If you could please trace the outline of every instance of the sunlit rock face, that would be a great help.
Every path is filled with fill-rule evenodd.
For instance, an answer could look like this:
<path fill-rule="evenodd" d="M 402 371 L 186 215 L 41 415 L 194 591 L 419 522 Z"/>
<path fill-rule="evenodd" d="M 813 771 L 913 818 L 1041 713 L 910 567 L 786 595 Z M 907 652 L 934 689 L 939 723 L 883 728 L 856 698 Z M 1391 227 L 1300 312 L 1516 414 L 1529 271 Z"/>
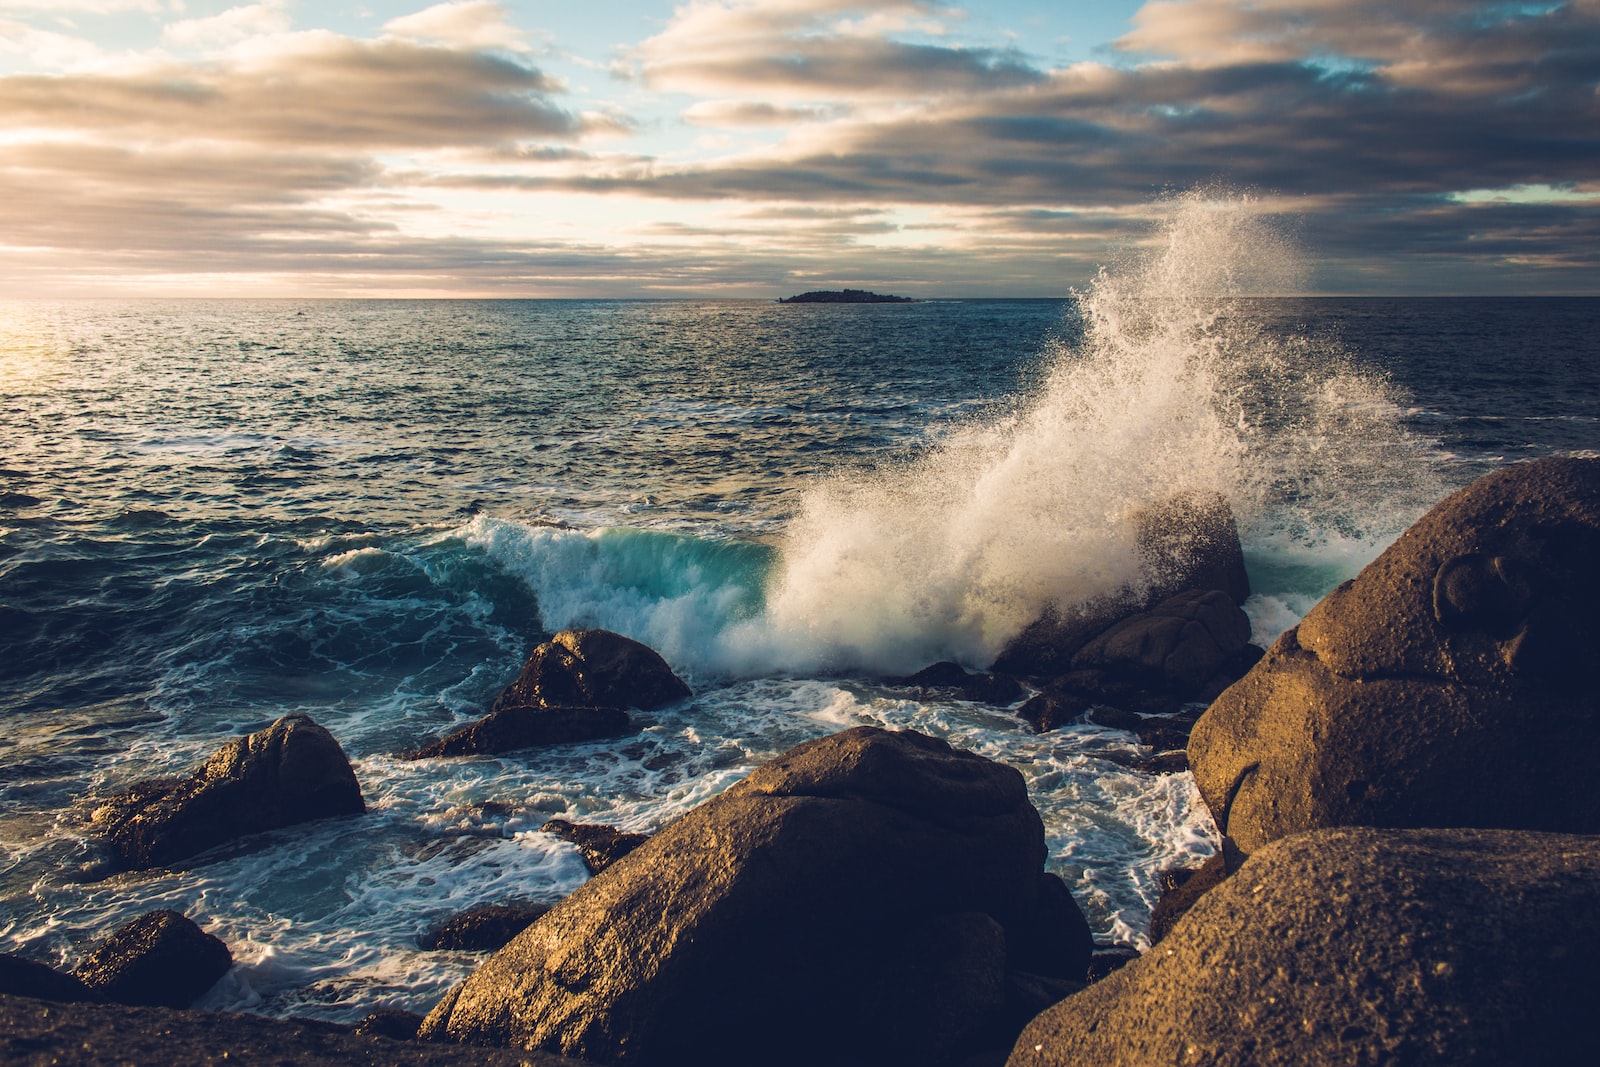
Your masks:
<path fill-rule="evenodd" d="M 1581 1062 L 1592 1050 L 1592 955 L 1600 949 L 1600 840 L 1592 836 L 1467 829 L 1399 830 L 1349 827 L 1310 832 L 1270 843 L 1194 905 L 1155 950 L 1038 1015 L 1018 1038 L 1007 1067 L 1123 1067 L 1130 1064 L 1205 1064 L 1214 1067 L 1299 1067 L 1311 1064 L 1418 1064 L 1489 1065 Z"/>
<path fill-rule="evenodd" d="M 1600 634 L 1600 459 L 1551 459 L 1510 467 L 1487 476 L 1441 502 L 1355 578 L 1329 595 L 1279 641 L 1248 675 L 1225 692 L 1196 724 L 1187 752 L 1197 782 L 1223 833 L 1245 855 L 1290 832 L 1339 825 L 1495 827 L 1600 832 L 1600 792 L 1592 784 L 1600 747 L 1593 671 Z"/>

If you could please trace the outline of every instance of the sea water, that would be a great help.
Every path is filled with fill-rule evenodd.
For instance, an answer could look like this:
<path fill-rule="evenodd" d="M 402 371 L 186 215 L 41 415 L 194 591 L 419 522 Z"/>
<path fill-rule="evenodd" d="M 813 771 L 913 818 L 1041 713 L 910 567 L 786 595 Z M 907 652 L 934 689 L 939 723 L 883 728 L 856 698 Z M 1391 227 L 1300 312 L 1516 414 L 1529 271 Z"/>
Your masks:
<path fill-rule="evenodd" d="M 862 723 L 927 731 L 1021 770 L 1045 822 L 1052 868 L 1068 880 L 1102 943 L 1143 947 L 1158 871 L 1210 855 L 1216 835 L 1188 774 L 1146 775 L 1123 765 L 1140 751 L 1132 734 L 1085 724 L 1035 736 L 1011 709 L 911 694 L 882 680 L 946 658 L 980 668 L 1041 609 L 1139 582 L 1128 516 L 1185 490 L 1222 492 L 1238 517 L 1255 594 L 1245 607 L 1265 645 L 1451 488 L 1508 461 L 1600 449 L 1600 300 L 1335 300 L 1241 295 L 1295 291 L 1306 260 L 1245 204 L 1178 199 L 1155 240 L 1061 300 L 818 306 L 745 301 L 96 302 L 5 304 L 0 322 L 0 948 L 68 967 L 117 924 L 156 906 L 180 909 L 229 942 L 237 965 L 200 1006 L 351 1021 L 380 1006 L 424 1011 L 483 957 L 418 949 L 418 934 L 475 903 L 559 900 L 588 877 L 574 849 L 539 830 L 550 816 L 648 831 L 719 792 L 793 744 Z M 370 814 L 291 828 L 223 847 L 184 871 L 117 874 L 82 822 L 93 800 L 145 777 L 185 773 L 222 743 L 290 712 L 307 712 L 336 735 L 354 761 Z M 397 754 L 481 715 L 543 635 L 570 625 L 608 627 L 652 644 L 695 689 L 689 702 L 642 715 L 637 737 L 479 758 L 407 762 Z"/>

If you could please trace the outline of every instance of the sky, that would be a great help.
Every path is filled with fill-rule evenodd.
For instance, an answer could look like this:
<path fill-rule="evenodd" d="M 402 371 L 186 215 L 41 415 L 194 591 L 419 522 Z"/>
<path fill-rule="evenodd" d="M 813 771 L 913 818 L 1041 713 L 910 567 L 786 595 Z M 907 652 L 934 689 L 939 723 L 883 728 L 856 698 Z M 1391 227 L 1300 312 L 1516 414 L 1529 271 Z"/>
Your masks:
<path fill-rule="evenodd" d="M 1004 0 L 966 7 L 913 0 L 449 0 L 445 3 L 325 0 L 0 0 L 0 296 L 489 297 L 774 297 L 814 289 L 857 287 L 915 296 L 1062 297 L 1104 265 L 1153 240 L 1164 203 L 1197 189 L 1273 213 L 1309 255 L 1313 292 L 1399 295 L 1600 293 L 1600 0 L 1536 3 L 1412 0 Z"/>

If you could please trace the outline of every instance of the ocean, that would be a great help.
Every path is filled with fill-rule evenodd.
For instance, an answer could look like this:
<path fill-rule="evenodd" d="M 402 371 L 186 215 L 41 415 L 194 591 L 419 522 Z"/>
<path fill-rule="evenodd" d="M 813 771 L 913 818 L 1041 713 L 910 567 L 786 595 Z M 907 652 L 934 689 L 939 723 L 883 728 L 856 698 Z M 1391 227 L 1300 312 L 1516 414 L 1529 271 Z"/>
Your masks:
<path fill-rule="evenodd" d="M 1238 518 L 1255 594 L 1246 608 L 1264 645 L 1452 488 L 1506 462 L 1600 451 L 1600 299 L 1354 299 L 1234 296 L 1295 275 L 1272 231 L 1202 220 L 1060 300 L 958 300 L 889 305 L 790 305 L 753 301 L 92 301 L 0 305 L 0 948 L 69 968 L 111 928 L 155 906 L 180 909 L 230 943 L 237 966 L 198 1006 L 351 1022 L 380 1006 L 425 1011 L 482 956 L 419 950 L 417 935 L 476 903 L 559 900 L 587 877 L 574 849 L 538 829 L 551 816 L 648 832 L 797 743 L 860 723 L 919 729 L 1019 768 L 1046 823 L 1051 868 L 1067 879 L 1102 943 L 1143 948 L 1159 870 L 1203 861 L 1217 840 L 1188 774 L 1146 775 L 1123 765 L 1139 751 L 1133 734 L 1086 724 L 1035 736 L 1011 709 L 917 696 L 882 680 L 948 658 L 979 668 L 1048 603 L 1077 601 L 1137 580 L 1128 515 L 1186 489 L 1225 492 Z M 276 832 L 220 849 L 187 870 L 118 874 L 82 823 L 93 799 L 150 776 L 186 773 L 224 742 L 291 712 L 307 712 L 339 739 L 355 765 L 370 813 Z M 542 636 L 574 624 L 614 629 L 655 646 L 695 690 L 687 704 L 641 715 L 639 736 L 493 757 L 407 762 L 397 754 L 482 714 Z"/>

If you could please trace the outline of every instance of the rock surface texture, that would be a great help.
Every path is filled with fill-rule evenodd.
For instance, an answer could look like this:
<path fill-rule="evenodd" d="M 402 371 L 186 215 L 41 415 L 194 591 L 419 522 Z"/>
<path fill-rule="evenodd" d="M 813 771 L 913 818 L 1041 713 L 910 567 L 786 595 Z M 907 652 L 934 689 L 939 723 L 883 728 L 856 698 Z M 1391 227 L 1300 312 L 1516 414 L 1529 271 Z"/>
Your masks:
<path fill-rule="evenodd" d="M 1600 460 L 1550 459 L 1504 468 L 1452 495 L 1423 517 L 1352 581 L 1335 590 L 1283 636 L 1252 671 L 1218 698 L 1194 728 L 1187 751 L 1197 784 L 1232 847 L 1244 855 L 1294 831 L 1337 825 L 1488 827 L 1578 832 L 1600 832 L 1600 790 L 1594 789 L 1594 769 L 1600 761 L 1596 690 L 1590 682 L 1600 626 Z"/>
<path fill-rule="evenodd" d="M 1320 1064 L 1436 1063 L 1458 1065 L 1575 1064 L 1591 1056 L 1592 961 L 1600 950 L 1600 841 L 1594 837 L 1491 830 L 1389 830 L 1346 828 L 1301 834 L 1273 843 L 1251 857 L 1236 874 L 1205 895 L 1152 952 L 1039 1015 L 1017 1040 L 1008 1067 L 1078 1067 L 1189 1063 L 1236 1067 Z"/>
<path fill-rule="evenodd" d="M 139 870 L 168 865 L 241 836 L 326 817 L 364 813 L 365 807 L 357 779 L 341 747 L 330 733 L 303 714 L 283 716 L 265 730 L 228 742 L 189 778 L 141 783 L 125 794 L 109 799 L 94 812 L 91 823 L 105 834 L 126 865 Z"/>
<path fill-rule="evenodd" d="M 971 1044 L 1009 1045 L 1003 1018 L 1008 990 L 1028 984 L 1019 971 L 1082 978 L 1091 948 L 1087 927 L 1068 893 L 1044 876 L 1044 832 L 1018 772 L 921 735 L 862 727 L 802 745 L 762 767 L 720 796 L 673 821 L 556 906 L 439 1003 L 422 1026 L 423 1038 L 557 1051 L 602 1063 L 681 1064 L 931 1063 L 956 1056 Z"/>
<path fill-rule="evenodd" d="M 582 742 L 630 735 L 638 732 L 639 726 L 619 707 L 564 707 L 511 705 L 499 707 L 484 718 L 450 733 L 407 755 L 411 759 L 437 758 L 510 752 L 528 748 Z"/>
<path fill-rule="evenodd" d="M 210 989 L 232 966 L 232 956 L 224 942 L 203 930 L 182 914 L 168 909 L 146 913 L 119 928 L 96 947 L 73 974 L 99 996 L 118 1003 L 135 1006 L 187 1007 Z"/>
<path fill-rule="evenodd" d="M 1237 606 L 1251 594 L 1234 516 L 1224 497 L 1185 493 L 1134 517 L 1137 556 L 1142 579 L 1138 589 L 1132 588 L 1085 604 L 1051 609 L 1010 642 L 993 662 L 993 671 L 1039 679 L 1057 678 L 1074 669 L 1072 660 L 1085 645 L 1120 622 L 1181 592 L 1218 590 Z"/>
<path fill-rule="evenodd" d="M 518 678 L 500 694 L 491 710 L 516 706 L 632 708 L 651 710 L 691 696 L 690 688 L 673 673 L 661 656 L 644 644 L 605 630 L 562 630 L 533 651 Z"/>

